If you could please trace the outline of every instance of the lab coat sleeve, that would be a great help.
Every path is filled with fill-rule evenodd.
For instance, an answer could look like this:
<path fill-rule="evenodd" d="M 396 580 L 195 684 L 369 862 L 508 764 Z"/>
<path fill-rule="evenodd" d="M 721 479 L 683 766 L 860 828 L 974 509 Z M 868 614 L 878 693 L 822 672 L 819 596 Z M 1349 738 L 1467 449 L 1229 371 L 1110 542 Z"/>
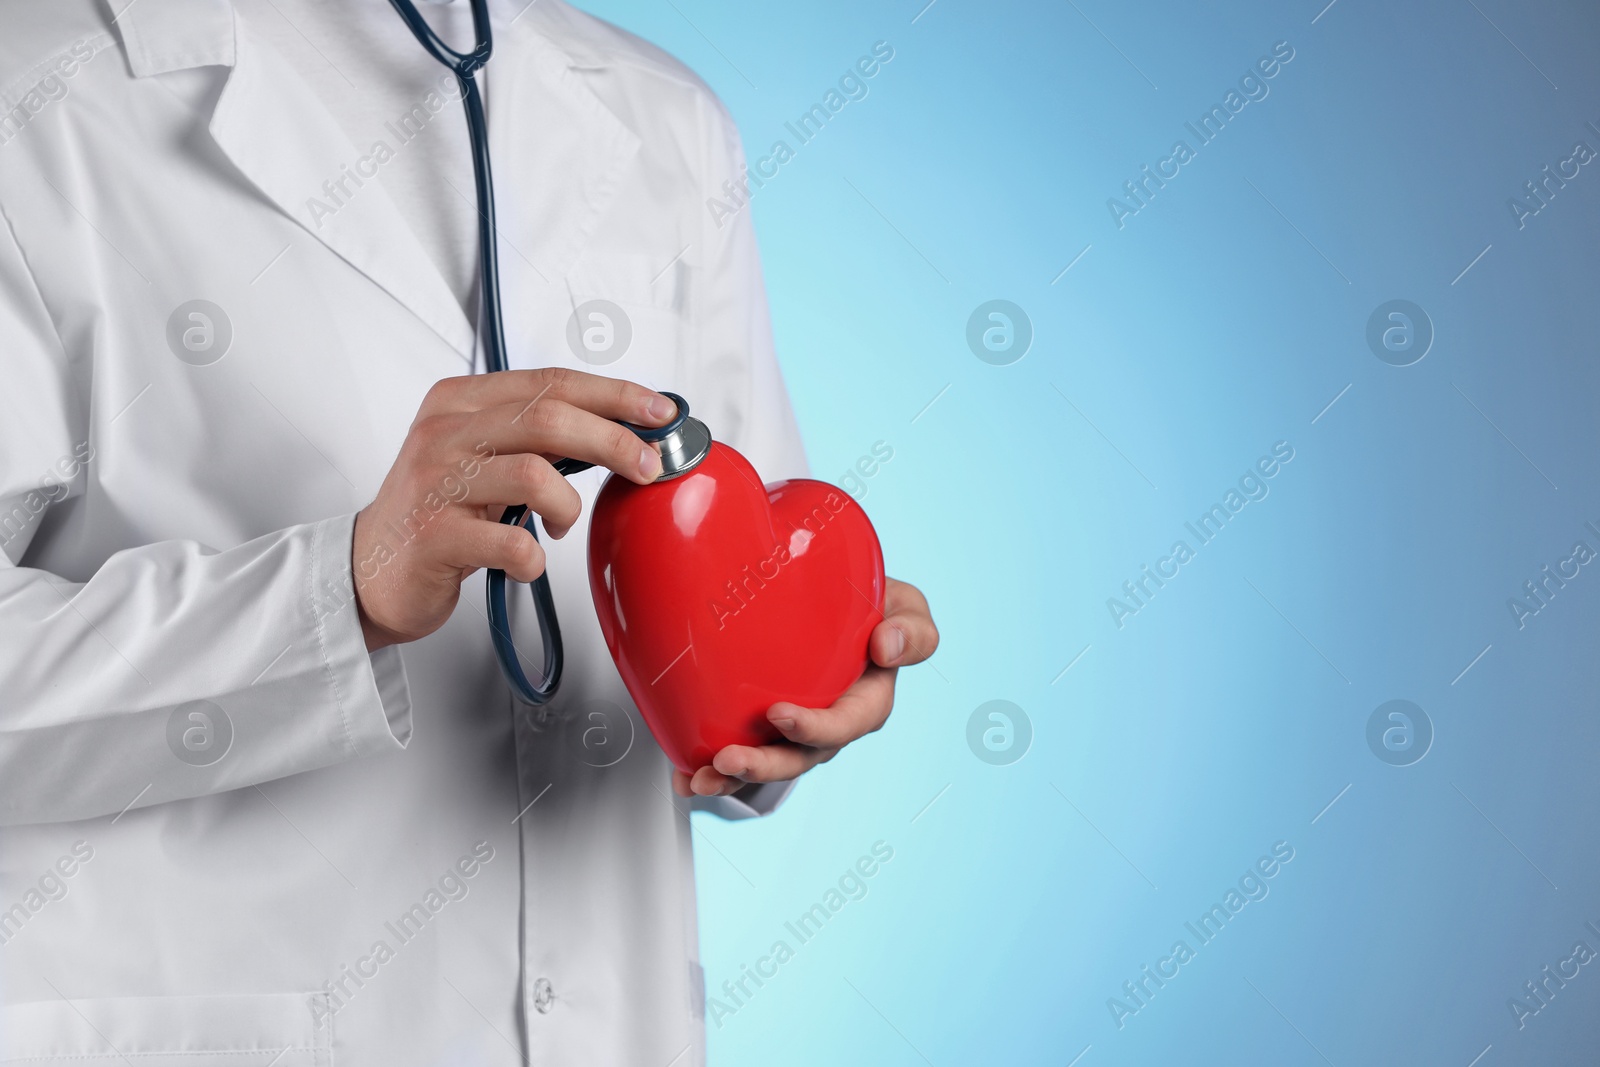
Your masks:
<path fill-rule="evenodd" d="M 748 203 L 729 214 L 708 211 L 698 202 L 702 251 L 697 258 L 701 274 L 694 311 L 694 367 L 692 403 L 718 437 L 744 454 L 767 481 L 808 476 L 808 465 L 796 419 L 777 358 L 755 234 Z M 702 183 L 707 190 L 716 191 L 726 179 L 739 180 L 745 162 L 736 127 L 718 102 L 707 96 L 709 137 Z"/>
<path fill-rule="evenodd" d="M 695 797 L 691 803 L 691 810 L 710 812 L 724 819 L 732 821 L 758 817 L 770 814 L 787 798 L 797 783 L 796 779 L 765 783 L 748 783 L 731 795 L 718 797 Z"/>
<path fill-rule="evenodd" d="M 353 597 L 350 564 L 353 514 L 283 529 L 222 551 L 191 541 L 166 541 L 115 552 L 81 582 L 21 564 L 53 507 L 79 506 L 89 467 L 97 461 L 77 385 L 9 225 L 0 219 L 0 532 L 0 824 L 42 823 L 119 814 L 123 809 L 239 788 L 370 753 L 399 750 L 409 738 L 411 716 L 406 680 L 397 648 L 367 654 Z"/>
<path fill-rule="evenodd" d="M 717 434 L 747 457 L 767 482 L 808 475 L 808 466 L 799 430 L 777 358 L 754 229 L 748 204 L 728 216 L 701 210 L 702 279 L 695 311 L 697 376 L 693 398 L 697 415 L 703 408 L 702 398 L 712 398 L 714 405 L 707 420 Z M 708 133 L 702 182 L 707 191 L 719 189 L 725 179 L 739 180 L 745 161 L 736 126 L 719 102 L 707 95 L 705 125 Z M 696 798 L 693 806 L 731 820 L 770 814 L 791 792 L 796 782 L 749 783 L 729 797 Z"/>

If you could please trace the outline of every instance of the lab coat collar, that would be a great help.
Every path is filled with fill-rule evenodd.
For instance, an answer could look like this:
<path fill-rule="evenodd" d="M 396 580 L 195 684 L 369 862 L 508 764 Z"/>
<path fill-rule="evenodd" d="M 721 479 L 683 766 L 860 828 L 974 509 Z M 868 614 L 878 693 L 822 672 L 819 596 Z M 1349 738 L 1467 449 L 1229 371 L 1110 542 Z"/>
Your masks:
<path fill-rule="evenodd" d="M 253 33 L 228 0 L 128 0 L 117 20 L 132 73 L 139 78 L 208 64 L 232 67 L 209 123 L 210 134 L 235 165 L 277 207 L 411 311 L 471 367 L 475 356 L 475 331 L 457 299 L 380 183 L 369 179 L 331 213 L 311 206 L 312 197 L 331 205 L 322 185 L 356 166 L 362 155 L 292 67 Z M 519 180 L 514 196 L 502 193 L 499 209 L 501 272 L 509 294 L 517 271 L 529 266 L 545 285 L 564 277 L 616 195 L 622 174 L 638 150 L 639 141 L 575 71 L 605 65 L 591 51 L 569 52 L 558 37 L 563 21 L 550 0 L 535 0 L 533 16 L 496 27 L 496 56 L 488 66 L 491 138 L 498 173 L 526 175 L 532 165 L 542 180 Z M 508 108 L 492 106 L 497 97 L 517 100 L 519 115 L 538 114 L 540 130 L 528 161 L 510 158 L 526 144 Z"/>
<path fill-rule="evenodd" d="M 137 78 L 205 65 L 233 66 L 235 60 L 233 7 L 230 0 L 107 0 L 119 29 L 130 68 Z"/>

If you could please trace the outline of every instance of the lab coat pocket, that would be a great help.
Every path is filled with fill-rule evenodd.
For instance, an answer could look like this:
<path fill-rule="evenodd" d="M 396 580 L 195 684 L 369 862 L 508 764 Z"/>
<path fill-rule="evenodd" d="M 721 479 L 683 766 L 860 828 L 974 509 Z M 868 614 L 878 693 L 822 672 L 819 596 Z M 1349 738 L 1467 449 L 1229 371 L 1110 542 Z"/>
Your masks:
<path fill-rule="evenodd" d="M 44 1067 L 82 1067 L 86 1064 L 131 1062 L 145 1067 L 333 1067 L 331 1017 L 324 994 L 283 994 L 81 999 L 19 1003 L 0 1008 L 0 1063 Z"/>
<path fill-rule="evenodd" d="M 657 255 L 590 251 L 568 273 L 565 286 L 570 312 L 566 321 L 566 348 L 578 359 L 578 368 L 609 376 L 627 378 L 660 390 L 680 386 L 686 340 L 686 312 L 692 269 L 680 254 L 676 257 L 668 250 Z"/>

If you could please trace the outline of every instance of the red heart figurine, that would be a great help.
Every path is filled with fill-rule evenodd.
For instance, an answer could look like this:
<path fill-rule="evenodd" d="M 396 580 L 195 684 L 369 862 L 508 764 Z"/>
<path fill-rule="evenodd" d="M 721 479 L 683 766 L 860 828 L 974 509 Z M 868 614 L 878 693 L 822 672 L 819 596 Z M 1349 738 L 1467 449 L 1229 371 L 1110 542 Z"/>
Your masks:
<path fill-rule="evenodd" d="M 683 475 L 642 487 L 614 475 L 604 484 L 593 509 L 588 546 L 591 590 L 604 636 L 622 678 L 656 740 L 674 765 L 688 774 L 705 765 L 727 744 L 759 746 L 782 738 L 765 714 L 780 699 L 811 707 L 829 707 L 867 668 L 869 635 L 882 618 L 886 585 L 881 547 L 865 511 L 841 489 L 815 480 L 787 480 L 764 486 L 749 461 L 725 444 L 712 443 L 707 458 Z"/>

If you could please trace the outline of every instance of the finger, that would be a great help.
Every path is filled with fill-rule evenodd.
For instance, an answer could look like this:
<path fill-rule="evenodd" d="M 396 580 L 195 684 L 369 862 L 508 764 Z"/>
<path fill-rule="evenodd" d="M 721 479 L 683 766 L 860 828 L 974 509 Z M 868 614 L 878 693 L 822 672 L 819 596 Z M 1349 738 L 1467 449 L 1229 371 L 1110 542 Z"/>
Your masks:
<path fill-rule="evenodd" d="M 419 411 L 426 416 L 483 410 L 504 405 L 534 406 L 545 399 L 561 400 L 607 419 L 619 419 L 647 426 L 661 426 L 675 415 L 675 405 L 664 396 L 637 383 L 564 368 L 544 368 L 462 376 L 440 380 L 431 388 Z"/>
<path fill-rule="evenodd" d="M 678 796 L 686 798 L 694 795 L 691 785 L 691 777 L 683 771 L 674 768 L 672 775 L 672 788 Z"/>
<path fill-rule="evenodd" d="M 689 778 L 689 787 L 693 795 L 704 796 L 721 796 L 730 795 L 746 784 L 736 778 L 724 775 L 710 765 L 697 769 L 693 776 Z"/>
<path fill-rule="evenodd" d="M 896 671 L 890 668 L 869 667 L 830 708 L 814 709 L 787 702 L 779 702 L 769 709 L 768 719 L 788 741 L 819 748 L 839 748 L 882 727 L 892 710 Z"/>
<path fill-rule="evenodd" d="M 784 781 L 795 778 L 833 757 L 839 749 L 831 747 L 820 748 L 781 742 L 756 747 L 744 746 L 727 746 L 714 756 L 713 768 L 717 774 L 739 783 Z"/>
<path fill-rule="evenodd" d="M 558 473 L 550 462 L 539 456 L 528 453 L 497 456 L 481 464 L 477 473 L 472 479 L 462 479 L 457 483 L 464 485 L 464 494 L 458 502 L 482 506 L 524 504 L 541 516 L 546 530 L 554 539 L 564 536 L 578 520 L 581 512 L 581 497 L 568 481 Z"/>
<path fill-rule="evenodd" d="M 511 404 L 465 414 L 439 417 L 440 426 L 430 422 L 413 430 L 448 455 L 481 454 L 485 448 L 493 455 L 528 453 L 567 457 L 605 467 L 632 481 L 646 485 L 661 473 L 662 466 L 659 451 L 616 422 L 560 400 L 546 399 L 534 406 Z"/>
<path fill-rule="evenodd" d="M 888 578 L 886 590 L 885 619 L 874 628 L 869 647 L 873 662 L 884 667 L 906 666 L 922 662 L 932 656 L 939 643 L 939 636 L 925 597 L 915 586 Z"/>
<path fill-rule="evenodd" d="M 450 520 L 432 551 L 450 566 L 469 569 L 499 569 L 515 580 L 526 583 L 534 581 L 544 571 L 546 559 L 544 551 L 534 536 L 522 527 L 479 519 L 460 517 Z"/>

